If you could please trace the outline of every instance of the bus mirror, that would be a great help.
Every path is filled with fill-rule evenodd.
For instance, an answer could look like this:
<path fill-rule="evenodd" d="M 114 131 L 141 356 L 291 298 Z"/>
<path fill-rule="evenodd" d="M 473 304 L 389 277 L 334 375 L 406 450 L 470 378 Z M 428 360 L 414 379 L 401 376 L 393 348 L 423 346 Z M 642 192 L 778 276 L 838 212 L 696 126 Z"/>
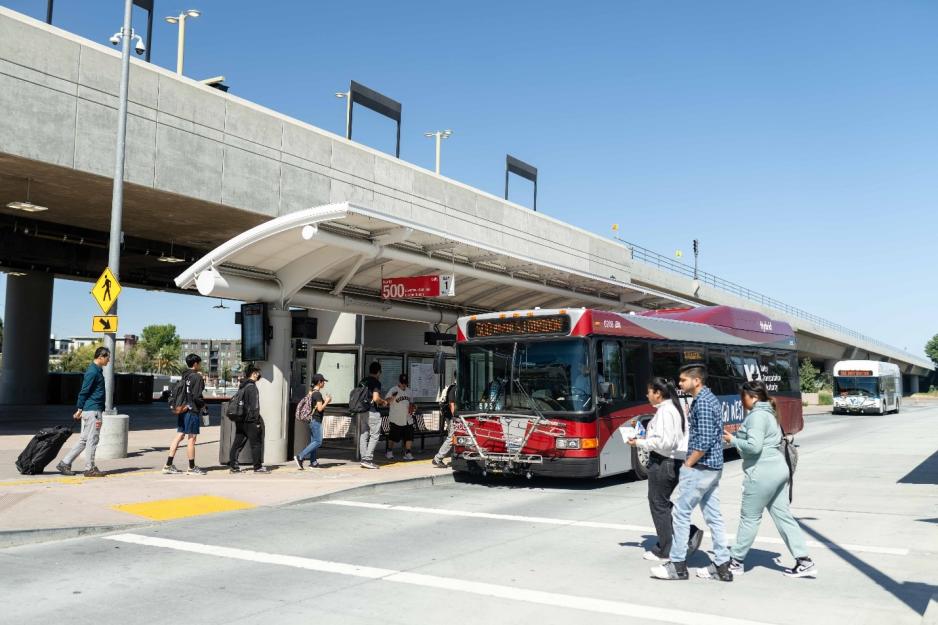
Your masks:
<path fill-rule="evenodd" d="M 601 398 L 609 398 L 611 391 L 611 383 L 607 382 L 602 382 L 598 384 L 599 392 Z"/>
<path fill-rule="evenodd" d="M 434 354 L 433 363 L 433 372 L 436 374 L 445 373 L 445 352 L 438 352 Z"/>

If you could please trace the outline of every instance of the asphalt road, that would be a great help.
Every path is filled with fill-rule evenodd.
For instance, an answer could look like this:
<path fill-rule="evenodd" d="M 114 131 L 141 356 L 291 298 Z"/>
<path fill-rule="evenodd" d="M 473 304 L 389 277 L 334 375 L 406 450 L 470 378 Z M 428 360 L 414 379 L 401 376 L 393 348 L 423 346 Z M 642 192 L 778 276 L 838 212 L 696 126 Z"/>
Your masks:
<path fill-rule="evenodd" d="M 790 559 L 769 520 L 765 519 L 745 574 L 729 585 L 694 578 L 686 582 L 664 582 L 648 578 L 649 563 L 641 559 L 642 545 L 653 540 L 644 483 L 623 477 L 598 481 L 496 481 L 380 491 L 330 500 L 184 520 L 123 534 L 0 550 L 0 623 L 161 623 L 226 624 L 287 622 L 356 624 L 361 623 L 566 623 L 588 619 L 590 623 L 799 623 L 919 623 L 930 597 L 938 591 L 938 427 L 938 408 L 906 407 L 899 416 L 813 416 L 798 439 L 801 450 L 793 510 L 805 529 L 821 573 L 817 580 L 784 578 L 773 558 Z M 729 532 L 735 531 L 741 483 L 740 461 L 731 459 L 725 469 L 721 498 Z M 706 553 L 697 553 L 688 564 L 706 565 Z"/>

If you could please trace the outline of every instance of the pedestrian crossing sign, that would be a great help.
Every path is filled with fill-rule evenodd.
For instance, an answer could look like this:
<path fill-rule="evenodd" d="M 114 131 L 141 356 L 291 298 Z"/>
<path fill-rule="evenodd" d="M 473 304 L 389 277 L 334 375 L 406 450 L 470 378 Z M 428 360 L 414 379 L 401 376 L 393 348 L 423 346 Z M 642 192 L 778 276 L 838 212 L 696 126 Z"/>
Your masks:
<path fill-rule="evenodd" d="M 103 313 L 107 314 L 111 310 L 122 288 L 108 266 L 103 272 L 95 284 L 91 291 L 93 297 L 100 307 Z"/>

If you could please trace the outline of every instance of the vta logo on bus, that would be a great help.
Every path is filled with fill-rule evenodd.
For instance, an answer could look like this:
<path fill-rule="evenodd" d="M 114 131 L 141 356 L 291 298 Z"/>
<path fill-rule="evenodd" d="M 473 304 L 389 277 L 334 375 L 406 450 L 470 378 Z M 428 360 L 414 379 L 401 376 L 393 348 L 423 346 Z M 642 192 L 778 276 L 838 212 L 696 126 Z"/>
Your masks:
<path fill-rule="evenodd" d="M 617 320 L 613 321 L 614 320 L 603 320 L 603 327 L 613 329 L 621 329 L 621 322 Z"/>
<path fill-rule="evenodd" d="M 760 327 L 763 332 L 772 332 L 773 330 L 771 321 L 760 321 Z"/>

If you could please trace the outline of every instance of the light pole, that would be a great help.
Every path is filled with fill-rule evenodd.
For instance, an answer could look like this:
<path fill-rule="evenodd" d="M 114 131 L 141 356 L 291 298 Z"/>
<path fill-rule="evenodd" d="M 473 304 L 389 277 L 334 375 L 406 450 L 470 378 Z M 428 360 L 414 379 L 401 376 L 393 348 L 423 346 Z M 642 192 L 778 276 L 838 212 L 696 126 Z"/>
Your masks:
<path fill-rule="evenodd" d="M 130 45 L 132 40 L 136 40 L 135 49 L 139 55 L 146 51 L 142 39 L 132 31 L 132 14 L 133 0 L 125 0 L 124 17 L 122 29 L 109 39 L 115 44 L 120 43 L 122 47 L 121 60 L 121 76 L 119 90 L 119 106 L 115 161 L 115 169 L 113 181 L 111 219 L 109 241 L 108 265 L 115 277 L 119 280 L 120 270 L 120 254 L 122 235 L 123 180 L 124 172 L 130 57 Z M 114 355 L 116 355 L 116 333 L 106 333 L 105 338 L 105 345 L 113 356 L 105 370 L 105 414 L 114 414 Z M 117 303 L 113 303 L 110 314 L 117 314 Z"/>
<path fill-rule="evenodd" d="M 346 92 L 336 92 L 335 95 L 337 98 L 346 100 L 346 138 L 350 140 L 351 138 L 352 106 L 352 102 L 351 91 Z"/>
<path fill-rule="evenodd" d="M 176 16 L 168 16 L 164 18 L 167 23 L 174 24 L 178 24 L 177 61 L 177 67 L 176 74 L 183 75 L 185 40 L 185 27 L 187 18 L 198 18 L 202 13 L 196 9 L 189 9 Z"/>
<path fill-rule="evenodd" d="M 440 175 L 441 147 L 442 140 L 449 138 L 452 134 L 452 130 L 448 129 L 446 130 L 429 132 L 425 133 L 425 137 L 435 137 L 435 146 L 436 150 L 435 155 L 435 170 L 436 174 Z"/>
<path fill-rule="evenodd" d="M 698 280 L 698 266 L 699 244 L 699 240 L 694 238 L 693 242 L 694 264 L 694 280 Z"/>

